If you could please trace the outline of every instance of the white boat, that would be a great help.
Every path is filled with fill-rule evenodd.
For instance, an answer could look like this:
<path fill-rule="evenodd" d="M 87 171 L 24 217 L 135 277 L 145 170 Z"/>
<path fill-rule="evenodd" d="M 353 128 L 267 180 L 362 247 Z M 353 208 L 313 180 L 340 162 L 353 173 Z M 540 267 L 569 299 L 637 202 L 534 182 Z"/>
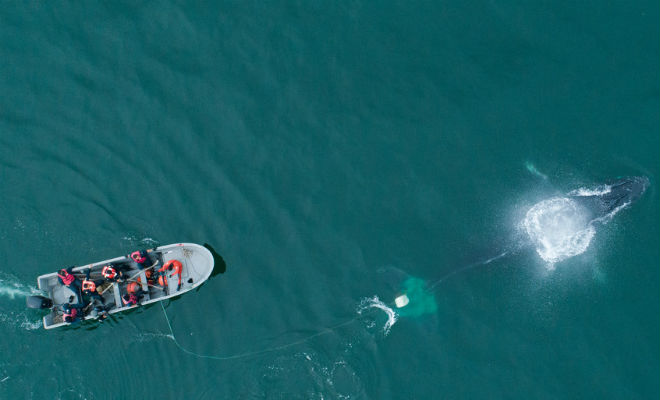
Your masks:
<path fill-rule="evenodd" d="M 73 274 L 79 277 L 83 276 L 89 267 L 91 275 L 102 279 L 101 272 L 104 266 L 109 265 L 125 268 L 124 274 L 125 278 L 123 282 L 106 282 L 97 287 L 103 298 L 104 302 L 103 309 L 109 314 L 113 314 L 178 296 L 198 287 L 208 279 L 214 269 L 214 259 L 211 252 L 203 246 L 190 243 L 181 243 L 157 247 L 148 253 L 153 263 L 151 267 L 140 269 L 137 263 L 128 256 L 123 256 L 73 268 Z M 61 305 L 75 301 L 79 295 L 70 288 L 58 282 L 58 272 L 38 276 L 37 280 L 39 289 L 47 293 L 49 297 L 35 296 L 28 298 L 28 307 L 37 308 L 51 308 L 51 312 L 43 318 L 44 328 L 49 329 L 70 325 L 63 321 Z M 174 275 L 167 275 L 167 285 L 163 288 L 156 284 L 150 284 L 145 273 L 151 268 L 155 272 L 170 260 L 178 260 L 181 264 L 181 288 L 178 287 L 178 277 Z M 122 296 L 127 293 L 126 287 L 131 282 L 138 282 L 142 290 L 141 300 L 139 304 L 127 306 L 122 301 Z M 98 319 L 98 314 L 94 312 L 94 302 L 83 308 L 83 320 Z M 98 305 L 102 302 L 97 301 Z"/>

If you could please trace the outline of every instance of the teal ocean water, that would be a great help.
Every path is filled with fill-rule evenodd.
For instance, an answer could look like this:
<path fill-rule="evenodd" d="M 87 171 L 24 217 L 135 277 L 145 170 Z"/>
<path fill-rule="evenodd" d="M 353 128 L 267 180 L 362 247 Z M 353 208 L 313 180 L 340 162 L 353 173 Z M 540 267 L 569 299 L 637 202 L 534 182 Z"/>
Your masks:
<path fill-rule="evenodd" d="M 658 2 L 224 2 L 204 5 L 178 2 L 6 3 L 0 12 L 0 328 L 0 398 L 31 399 L 572 399 L 656 399 L 660 394 L 660 222 L 657 187 L 660 174 L 660 12 Z M 36 277 L 65 265 L 81 265 L 125 254 L 134 249 L 178 242 L 210 243 L 227 262 L 226 272 L 213 277 L 199 289 L 165 305 L 172 332 L 160 306 L 145 308 L 100 325 L 88 324 L 76 329 L 43 330 L 40 311 L 25 309 L 25 296 L 36 292 Z M 573 253 L 554 263 L 544 260 L 524 225 L 534 204 L 580 189 L 600 189 L 607 180 L 633 175 L 649 177 L 650 185 L 643 197 L 607 220 L 582 229 L 580 212 L 559 215 L 552 226 L 536 233 Z M 398 310 L 393 299 L 405 293 L 410 303 Z"/>

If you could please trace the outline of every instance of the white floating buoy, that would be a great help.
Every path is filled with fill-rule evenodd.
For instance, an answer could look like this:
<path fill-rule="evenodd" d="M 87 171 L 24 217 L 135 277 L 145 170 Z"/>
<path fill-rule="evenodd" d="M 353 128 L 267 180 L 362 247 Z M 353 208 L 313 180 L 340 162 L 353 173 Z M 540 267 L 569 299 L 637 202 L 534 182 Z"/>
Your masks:
<path fill-rule="evenodd" d="M 395 298 L 395 304 L 397 308 L 401 308 L 406 306 L 409 302 L 409 299 L 406 293 Z"/>

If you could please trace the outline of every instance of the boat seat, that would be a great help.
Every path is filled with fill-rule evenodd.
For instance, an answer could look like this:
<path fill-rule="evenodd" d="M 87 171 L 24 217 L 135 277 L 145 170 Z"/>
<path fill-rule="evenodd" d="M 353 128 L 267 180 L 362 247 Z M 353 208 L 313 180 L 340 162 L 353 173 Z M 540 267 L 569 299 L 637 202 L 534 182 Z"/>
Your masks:
<path fill-rule="evenodd" d="M 141 270 L 139 274 L 140 280 L 141 288 L 144 294 L 143 301 L 148 300 L 150 299 L 148 283 L 146 275 L 145 270 Z"/>
<path fill-rule="evenodd" d="M 114 294 L 115 306 L 118 308 L 122 307 L 123 304 L 122 304 L 120 291 L 119 286 L 118 284 L 113 284 L 113 290 Z"/>

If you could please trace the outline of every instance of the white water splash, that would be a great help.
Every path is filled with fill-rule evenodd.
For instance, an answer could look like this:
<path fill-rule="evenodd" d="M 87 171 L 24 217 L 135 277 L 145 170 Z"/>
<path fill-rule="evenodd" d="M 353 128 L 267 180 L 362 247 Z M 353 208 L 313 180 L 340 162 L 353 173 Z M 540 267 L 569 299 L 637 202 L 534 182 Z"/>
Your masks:
<path fill-rule="evenodd" d="M 131 242 L 131 245 L 135 245 L 153 247 L 157 246 L 159 243 L 158 241 L 150 237 L 138 238 L 137 236 L 133 235 L 128 235 L 121 238 L 126 241 Z"/>
<path fill-rule="evenodd" d="M 611 212 L 603 216 L 599 217 L 594 220 L 594 222 L 599 222 L 603 224 L 607 224 L 619 211 L 627 207 L 627 206 L 631 204 L 630 200 L 629 202 L 626 202 L 612 210 Z"/>
<path fill-rule="evenodd" d="M 607 194 L 611 191 L 611 185 L 601 185 L 594 188 L 580 188 L 570 192 L 568 194 L 572 196 L 586 197 L 587 196 L 598 196 L 602 195 Z"/>
<path fill-rule="evenodd" d="M 24 320 L 20 322 L 19 327 L 20 327 L 26 330 L 35 330 L 39 329 L 43 326 L 43 322 L 40 318 L 40 320 L 29 320 L 27 316 L 24 316 Z"/>
<path fill-rule="evenodd" d="M 595 229 L 589 218 L 589 212 L 572 199 L 558 197 L 542 201 L 533 206 L 527 213 L 523 224 L 527 233 L 536 246 L 536 250 L 542 259 L 550 263 L 548 267 L 553 270 L 555 263 L 582 253 L 586 250 L 595 234 Z"/>
<path fill-rule="evenodd" d="M 8 297 L 11 299 L 14 299 L 18 296 L 26 297 L 31 295 L 42 294 L 36 287 L 32 287 L 24 284 L 17 278 L 12 275 L 0 273 L 0 295 Z"/>
<path fill-rule="evenodd" d="M 388 334 L 391 328 L 396 322 L 398 318 L 398 314 L 379 299 L 378 296 L 375 296 L 371 298 L 363 298 L 358 306 L 357 313 L 361 315 L 365 310 L 372 308 L 377 308 L 382 310 L 388 315 L 388 319 L 383 328 L 383 334 L 386 335 Z"/>
<path fill-rule="evenodd" d="M 23 283 L 16 277 L 10 274 L 0 272 L 0 296 L 8 298 L 12 300 L 19 298 L 24 298 L 31 295 L 40 295 L 44 293 L 34 287 L 30 286 Z M 33 315 L 26 310 L 18 311 L 8 310 L 4 309 L 4 304 L 0 311 L 0 322 L 7 325 L 27 330 L 34 330 L 42 327 L 42 322 L 40 317 Z"/>
<path fill-rule="evenodd" d="M 17 295 L 26 296 L 30 295 L 29 291 L 27 293 L 19 288 L 15 287 L 7 286 L 0 286 L 0 295 L 6 296 L 12 299 L 15 299 Z M 2 285 L 1 281 L 0 285 Z"/>
<path fill-rule="evenodd" d="M 566 197 L 556 197 L 536 203 L 528 212 L 522 224 L 536 247 L 537 252 L 541 258 L 549 263 L 548 268 L 553 270 L 555 263 L 580 254 L 586 251 L 595 235 L 597 223 L 606 224 L 620 211 L 628 206 L 630 202 L 625 203 L 617 207 L 605 215 L 592 219 L 590 212 L 573 199 Z M 569 196 L 576 197 L 601 196 L 611 192 L 612 187 L 608 185 L 600 185 L 592 188 L 580 188 L 568 193 Z"/>

